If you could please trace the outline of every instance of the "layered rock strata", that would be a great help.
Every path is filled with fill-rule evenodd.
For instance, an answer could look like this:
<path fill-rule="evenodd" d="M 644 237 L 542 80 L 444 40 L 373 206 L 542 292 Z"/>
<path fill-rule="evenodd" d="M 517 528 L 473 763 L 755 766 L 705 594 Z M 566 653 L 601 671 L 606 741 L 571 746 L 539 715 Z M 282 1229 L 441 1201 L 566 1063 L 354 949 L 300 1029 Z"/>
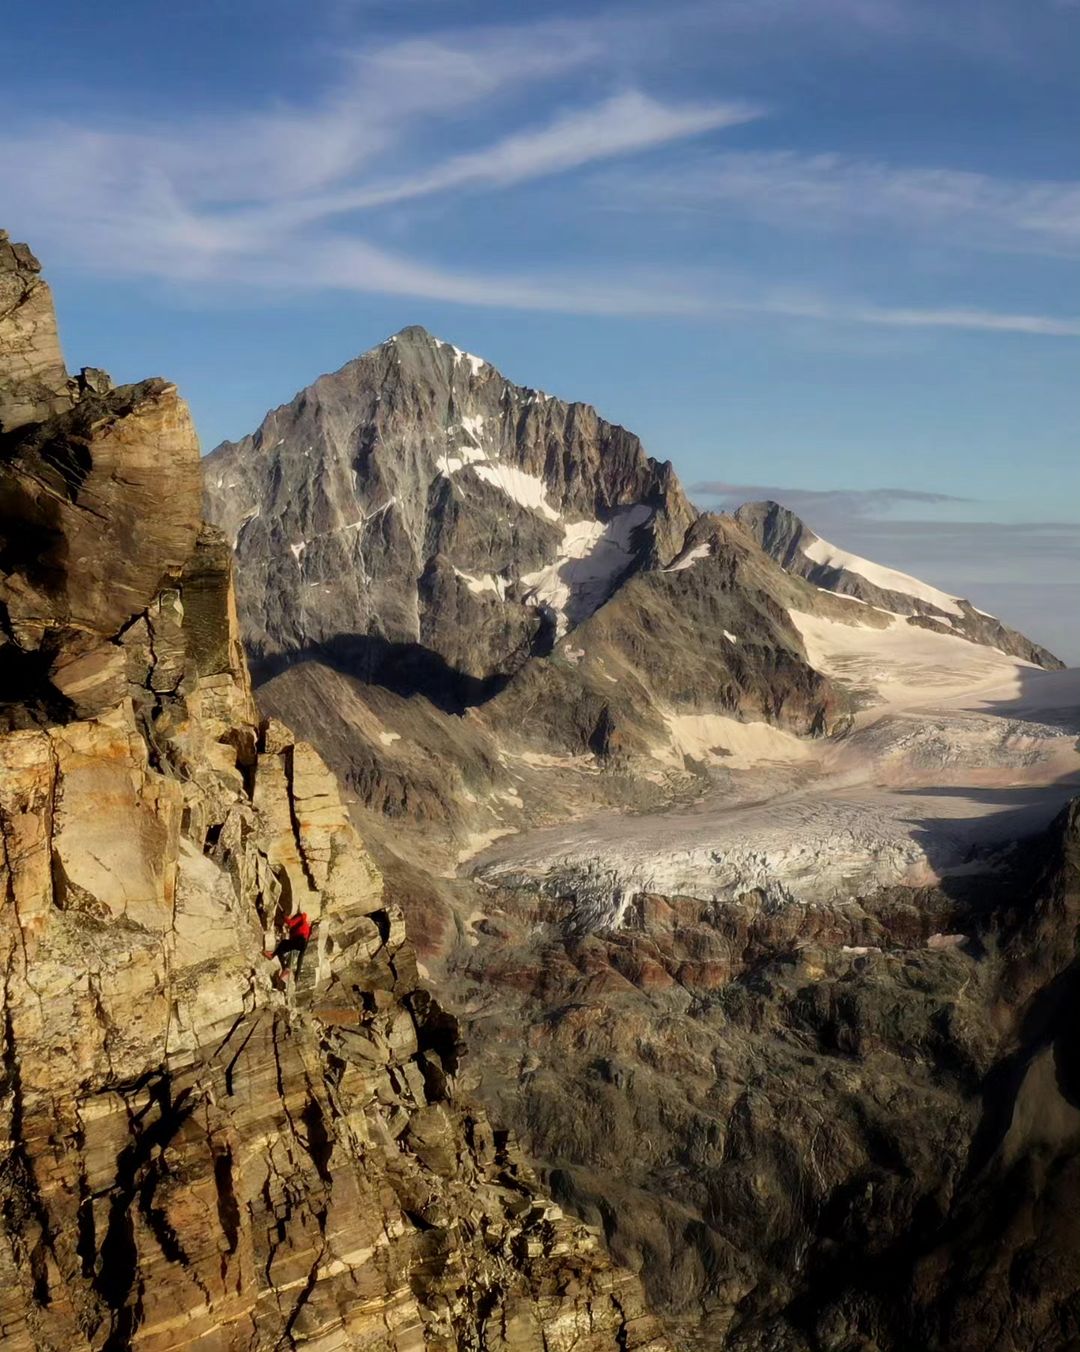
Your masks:
<path fill-rule="evenodd" d="M 255 714 L 235 616 L 227 542 L 200 522 L 198 448 L 184 403 L 163 380 L 112 390 L 98 373 L 67 386 L 46 295 L 27 249 L 5 244 L 0 253 L 8 333 L 32 335 L 0 361 L 0 624 L 0 964 L 4 1036 L 0 1096 L 0 1339 L 11 1352 L 311 1349 L 663 1347 L 634 1278 L 611 1267 L 593 1234 L 546 1199 L 507 1137 L 456 1092 L 462 1045 L 456 1024 L 424 989 L 400 913 L 346 816 L 332 776 L 311 747 Z M 282 991 L 262 953 L 282 915 L 301 908 L 317 925 L 294 981 Z"/>

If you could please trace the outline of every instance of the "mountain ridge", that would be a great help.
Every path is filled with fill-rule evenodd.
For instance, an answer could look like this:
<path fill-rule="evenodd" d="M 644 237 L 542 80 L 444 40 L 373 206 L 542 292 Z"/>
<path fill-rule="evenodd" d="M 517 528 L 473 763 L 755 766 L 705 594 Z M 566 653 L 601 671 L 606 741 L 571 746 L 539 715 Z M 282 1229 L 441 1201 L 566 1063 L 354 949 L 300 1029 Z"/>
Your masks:
<path fill-rule="evenodd" d="M 775 501 L 768 500 L 740 505 L 733 516 L 784 569 L 822 588 L 907 617 L 915 623 L 925 623 L 943 633 L 952 632 L 1050 670 L 1063 669 L 1065 664 L 1048 650 L 979 609 L 966 599 L 948 594 L 900 571 L 884 567 L 837 547 L 819 536 L 791 510 Z"/>
<path fill-rule="evenodd" d="M 625 427 L 599 417 L 593 406 L 511 383 L 494 365 L 413 324 L 329 372 L 268 413 L 256 431 L 238 442 L 224 441 L 204 458 L 207 510 L 231 536 L 239 555 L 260 554 L 258 567 L 271 569 L 286 544 L 299 572 L 313 568 L 325 595 L 303 615 L 274 612 L 273 587 L 287 598 L 297 582 L 275 571 L 260 598 L 248 597 L 241 570 L 241 604 L 249 646 L 258 660 L 336 637 L 320 619 L 341 584 L 340 567 L 357 566 L 355 551 L 340 550 L 327 536 L 368 529 L 375 518 L 398 509 L 411 551 L 379 521 L 375 548 L 417 574 L 415 597 L 376 597 L 366 614 L 358 603 L 363 631 L 390 642 L 429 645 L 469 682 L 481 682 L 461 704 L 499 688 L 487 682 L 510 673 L 595 611 L 633 572 L 670 565 L 687 546 L 688 531 L 701 516 L 688 500 L 670 461 L 656 462 Z M 908 584 L 907 592 L 878 585 L 851 570 L 853 556 L 824 541 L 781 503 L 747 503 L 733 517 L 784 570 L 828 591 L 908 615 L 918 624 L 949 624 L 947 631 L 1048 667 L 1060 665 L 1053 654 L 960 598 L 864 560 L 865 568 Z M 338 482 L 315 502 L 300 470 L 280 448 L 313 425 L 332 454 L 317 463 L 318 476 L 338 480 L 353 452 L 353 496 Z M 427 421 L 416 446 L 378 405 L 401 394 L 395 364 L 405 383 L 427 383 L 428 407 L 404 410 Z M 268 502 L 246 476 L 247 462 L 265 454 L 299 497 L 297 503 Z M 465 505 L 488 519 L 500 506 L 515 516 L 518 533 L 480 543 L 461 527 L 463 484 Z M 403 511 L 391 465 L 395 448 L 439 486 L 426 505 L 416 502 L 422 483 L 407 484 L 412 501 Z M 605 477 L 583 452 L 578 422 L 595 426 L 595 443 L 583 448 L 623 462 Z M 437 612 L 449 607 L 456 625 L 478 625 L 486 634 L 479 643 L 456 644 Z M 558 414 L 540 429 L 516 428 L 508 438 L 506 401 L 525 422 L 547 404 Z M 288 539 L 259 540 L 265 508 L 274 513 Z M 496 410 L 476 389 L 477 383 L 494 388 Z M 434 383 L 446 408 L 433 420 Z M 369 680 L 382 663 L 376 652 L 367 663 Z M 826 557 L 813 561 L 805 552 L 822 546 Z M 370 494 L 359 494 L 361 472 L 369 479 Z M 375 590 L 385 592 L 384 579 L 374 576 Z M 510 543 L 526 562 L 510 558 Z M 309 440 L 301 455 L 317 453 Z M 565 528 L 561 542 L 550 528 Z"/>

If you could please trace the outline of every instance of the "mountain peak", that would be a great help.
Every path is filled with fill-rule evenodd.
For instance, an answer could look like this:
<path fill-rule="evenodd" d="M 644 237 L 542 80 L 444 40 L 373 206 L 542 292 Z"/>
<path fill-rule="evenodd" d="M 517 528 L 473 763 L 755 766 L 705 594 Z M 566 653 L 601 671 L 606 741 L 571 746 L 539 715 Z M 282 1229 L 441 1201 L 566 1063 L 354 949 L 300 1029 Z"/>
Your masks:
<path fill-rule="evenodd" d="M 421 325 L 411 324 L 404 327 L 391 336 L 384 342 L 383 346 L 398 343 L 406 343 L 433 345 L 443 342 Z"/>
<path fill-rule="evenodd" d="M 443 350 L 451 353 L 456 361 L 467 361 L 476 375 L 481 368 L 491 365 L 486 360 L 469 353 L 451 343 L 436 336 L 422 326 L 413 324 L 405 327 L 388 338 L 380 347 L 388 347 L 395 346 L 418 350 L 436 351 Z"/>

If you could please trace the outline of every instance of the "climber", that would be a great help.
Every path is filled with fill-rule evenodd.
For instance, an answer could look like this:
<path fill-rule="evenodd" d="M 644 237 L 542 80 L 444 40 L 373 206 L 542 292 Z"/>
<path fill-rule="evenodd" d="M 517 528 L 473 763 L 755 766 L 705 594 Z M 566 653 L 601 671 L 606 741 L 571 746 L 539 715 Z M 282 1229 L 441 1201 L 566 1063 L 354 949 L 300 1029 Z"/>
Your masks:
<path fill-rule="evenodd" d="M 281 964 L 281 981 L 287 982 L 291 965 L 298 969 L 311 934 L 312 928 L 311 922 L 307 914 L 301 911 L 293 915 L 284 917 L 283 923 L 286 933 L 273 950 L 264 950 L 264 956 L 268 959 L 277 958 Z M 295 964 L 292 961 L 292 954 L 296 954 Z"/>

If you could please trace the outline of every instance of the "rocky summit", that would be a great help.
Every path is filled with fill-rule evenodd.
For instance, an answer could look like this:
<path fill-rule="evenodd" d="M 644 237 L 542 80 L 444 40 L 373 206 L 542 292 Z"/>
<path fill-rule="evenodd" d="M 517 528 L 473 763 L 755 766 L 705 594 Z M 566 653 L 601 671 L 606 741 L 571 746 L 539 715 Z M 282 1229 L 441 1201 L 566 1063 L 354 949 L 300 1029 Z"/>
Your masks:
<path fill-rule="evenodd" d="M 623 577 L 646 562 L 674 554 L 693 516 L 671 468 L 647 457 L 635 436 L 599 418 L 592 409 L 514 386 L 485 362 L 412 326 L 302 392 L 288 405 L 271 412 L 251 438 L 218 447 L 206 460 L 207 512 L 229 535 L 239 561 L 239 602 L 251 651 L 261 661 L 314 648 L 338 652 L 369 679 L 460 703 L 474 703 L 493 679 L 514 672 L 532 653 L 549 651 L 555 638 L 599 608 Z"/>
<path fill-rule="evenodd" d="M 333 777 L 312 746 L 255 712 L 234 604 L 229 542 L 201 520 L 198 445 L 185 404 L 162 379 L 114 389 L 99 370 L 70 379 L 62 364 L 49 294 L 32 253 L 0 236 L 0 834 L 3 1066 L 0 1072 L 0 1340 L 9 1352 L 333 1350 L 410 1348 L 661 1349 L 666 1345 L 633 1277 L 605 1258 L 597 1232 L 561 1214 L 507 1135 L 462 1091 L 460 1030 L 422 982 L 400 910 L 350 821 Z M 291 981 L 264 954 L 283 916 L 305 911 L 315 927 Z M 267 616 L 263 648 L 278 620 Z"/>

